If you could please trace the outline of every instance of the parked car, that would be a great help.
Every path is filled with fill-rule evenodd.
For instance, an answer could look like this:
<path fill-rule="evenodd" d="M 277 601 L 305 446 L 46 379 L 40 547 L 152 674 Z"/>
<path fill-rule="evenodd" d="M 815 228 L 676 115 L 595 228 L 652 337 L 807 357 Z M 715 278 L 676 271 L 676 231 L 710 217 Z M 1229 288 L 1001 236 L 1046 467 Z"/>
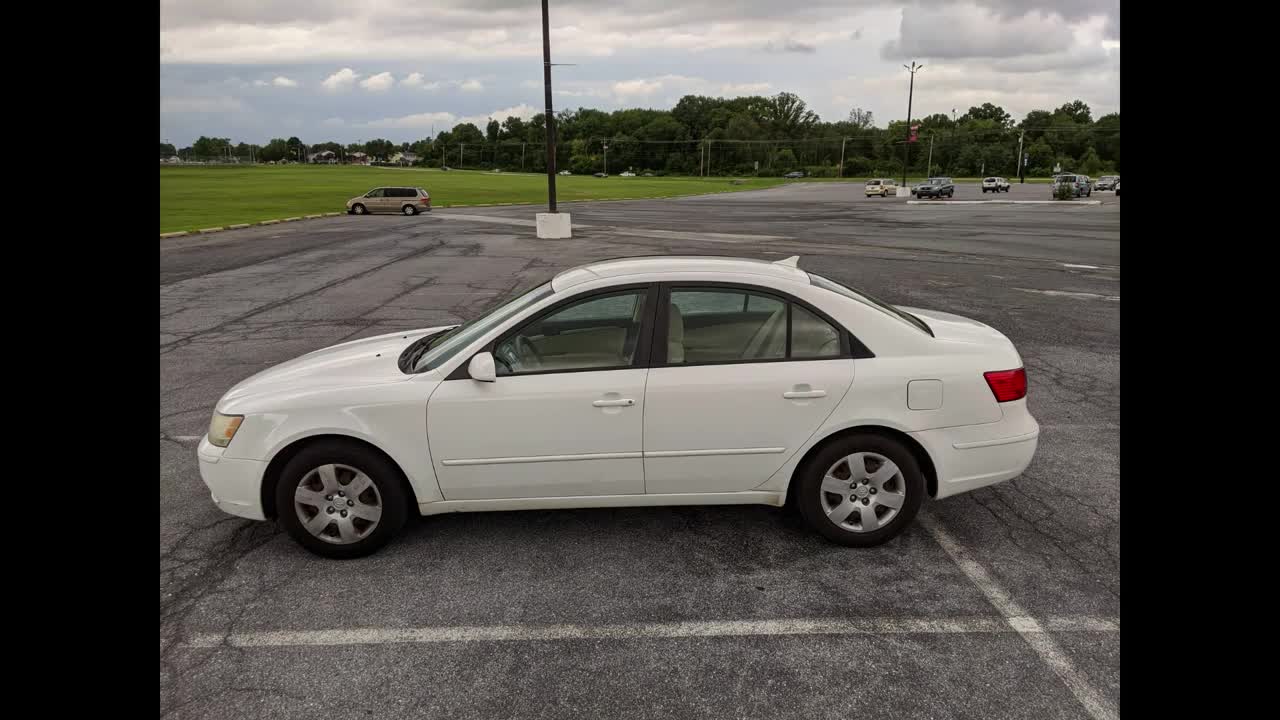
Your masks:
<path fill-rule="evenodd" d="M 793 171 L 783 175 L 783 178 L 790 179 L 797 179 L 806 177 L 804 171 Z"/>
<path fill-rule="evenodd" d="M 621 177 L 634 177 L 637 175 L 634 173 L 629 171 L 625 171 L 621 173 L 618 175 Z"/>
<path fill-rule="evenodd" d="M 955 187 L 951 178 L 947 177 L 935 177 L 929 179 L 917 186 L 916 191 L 917 197 L 922 198 L 929 197 L 938 198 L 945 197 L 950 198 L 954 196 Z"/>
<path fill-rule="evenodd" d="M 891 194 L 896 194 L 897 185 L 895 180 L 882 178 L 880 179 L 871 179 L 866 182 L 865 189 L 865 195 L 869 197 L 874 196 L 886 197 Z"/>
<path fill-rule="evenodd" d="M 557 173 L 557 174 L 561 176 L 565 176 L 572 175 L 571 171 L 567 170 L 562 170 Z"/>
<path fill-rule="evenodd" d="M 593 174 L 593 177 L 602 178 L 606 178 L 607 176 L 608 175 L 602 172 L 598 172 Z"/>
<path fill-rule="evenodd" d="M 915 183 L 910 186 L 910 194 L 916 197 L 918 189 L 928 181 L 921 181 Z"/>
<path fill-rule="evenodd" d="M 888 305 L 856 289 L 798 268 L 795 256 L 779 262 L 707 257 L 650 257 L 605 261 L 570 269 L 467 323 L 385 334 L 315 351 L 261 372 L 237 384 L 221 397 L 197 452 L 200 473 L 218 508 L 243 518 L 277 520 L 296 541 L 318 555 L 338 558 L 366 555 L 393 538 L 411 514 L 534 509 L 712 504 L 794 505 L 812 529 L 838 545 L 871 546 L 886 542 L 909 525 L 926 497 L 939 499 L 1015 478 L 1030 464 L 1040 427 L 1028 411 L 1023 360 L 1009 339 L 991 326 L 953 314 Z"/>
<path fill-rule="evenodd" d="M 1116 197 L 1120 197 L 1120 182 L 1117 178 L 1114 188 L 1114 193 Z"/>
<path fill-rule="evenodd" d="M 1114 190 L 1120 179 L 1119 176 L 1102 176 L 1097 181 L 1094 188 L 1101 191 L 1106 190 Z"/>
<path fill-rule="evenodd" d="M 650 172 L 644 172 L 643 174 L 642 172 L 642 177 L 654 177 L 655 175 L 654 173 Z"/>
<path fill-rule="evenodd" d="M 362 215 L 376 213 L 400 213 L 406 215 L 415 215 L 422 211 L 431 211 L 430 196 L 424 189 L 416 187 L 379 187 L 347 201 L 346 208 L 348 214 Z"/>
<path fill-rule="evenodd" d="M 1064 185 L 1071 186 L 1074 197 L 1091 196 L 1091 187 L 1087 176 L 1075 174 L 1062 174 L 1054 176 L 1051 187 L 1052 195 L 1056 196 L 1059 186 Z"/>
<path fill-rule="evenodd" d="M 1009 192 L 1011 188 L 1010 183 L 1002 177 L 986 177 L 982 182 L 981 187 L 984 194 L 988 192 Z"/>

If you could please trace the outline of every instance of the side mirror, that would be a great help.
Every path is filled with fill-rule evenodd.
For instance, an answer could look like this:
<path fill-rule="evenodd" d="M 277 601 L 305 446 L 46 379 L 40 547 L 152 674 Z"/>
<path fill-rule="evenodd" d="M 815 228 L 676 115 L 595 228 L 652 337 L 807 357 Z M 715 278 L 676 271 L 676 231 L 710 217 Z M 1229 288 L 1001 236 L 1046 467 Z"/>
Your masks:
<path fill-rule="evenodd" d="M 475 355 L 470 361 L 468 368 L 469 374 L 472 380 L 483 382 L 496 382 L 496 370 L 494 358 L 490 352 L 482 352 Z"/>

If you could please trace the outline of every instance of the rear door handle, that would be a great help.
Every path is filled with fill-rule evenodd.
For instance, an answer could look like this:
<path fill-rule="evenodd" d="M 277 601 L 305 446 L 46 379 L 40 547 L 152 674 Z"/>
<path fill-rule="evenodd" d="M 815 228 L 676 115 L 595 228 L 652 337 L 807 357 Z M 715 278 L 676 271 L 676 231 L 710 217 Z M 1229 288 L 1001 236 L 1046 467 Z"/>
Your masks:
<path fill-rule="evenodd" d="M 597 400 L 592 403 L 594 407 L 629 407 L 634 405 L 635 403 L 634 399 L 616 399 L 612 400 Z"/>
<path fill-rule="evenodd" d="M 785 399 L 798 399 L 819 398 L 824 397 L 828 394 L 823 390 L 810 390 L 806 391 L 790 391 L 782 393 Z"/>

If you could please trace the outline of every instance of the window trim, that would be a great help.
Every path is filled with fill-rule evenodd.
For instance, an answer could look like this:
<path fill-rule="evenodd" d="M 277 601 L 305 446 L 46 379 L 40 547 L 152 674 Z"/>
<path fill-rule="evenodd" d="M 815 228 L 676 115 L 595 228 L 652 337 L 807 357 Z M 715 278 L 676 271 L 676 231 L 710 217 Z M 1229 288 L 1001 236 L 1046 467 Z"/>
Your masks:
<path fill-rule="evenodd" d="M 737 282 L 710 281 L 659 282 L 658 310 L 651 347 L 651 368 L 665 367 L 672 368 L 724 365 L 759 364 L 786 362 L 805 362 L 850 359 L 868 359 L 876 356 L 841 323 L 810 303 L 778 289 Z M 673 289 L 705 289 L 744 291 L 769 296 L 786 304 L 786 356 L 782 358 L 743 359 L 674 363 L 669 363 L 667 359 L 670 296 Z M 792 305 L 798 305 L 835 328 L 840 334 L 840 354 L 836 356 L 795 358 L 791 357 L 792 330 Z"/>
<path fill-rule="evenodd" d="M 496 376 L 499 380 L 544 375 L 638 369 L 650 368 L 651 353 L 654 336 L 656 301 L 659 292 L 657 283 L 640 282 L 595 289 L 565 298 L 524 319 L 485 344 L 460 364 L 444 380 L 470 379 L 469 366 L 472 358 L 482 352 L 493 353 L 496 346 L 513 336 L 526 327 L 568 306 L 583 301 L 642 290 L 641 302 L 645 303 L 641 316 L 639 334 L 631 364 L 612 366 L 531 371 Z"/>

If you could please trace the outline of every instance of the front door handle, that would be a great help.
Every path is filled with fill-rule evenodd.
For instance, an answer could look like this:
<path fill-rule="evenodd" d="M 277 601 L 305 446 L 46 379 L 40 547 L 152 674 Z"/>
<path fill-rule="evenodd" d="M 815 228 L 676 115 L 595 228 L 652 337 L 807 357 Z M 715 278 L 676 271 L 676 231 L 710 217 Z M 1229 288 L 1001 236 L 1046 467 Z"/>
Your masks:
<path fill-rule="evenodd" d="M 782 393 L 785 399 L 804 399 L 825 397 L 827 393 L 823 390 L 806 390 L 804 391 L 790 391 Z"/>
<path fill-rule="evenodd" d="M 634 405 L 635 403 L 634 399 L 615 399 L 611 400 L 597 400 L 592 403 L 594 407 L 629 407 Z"/>

